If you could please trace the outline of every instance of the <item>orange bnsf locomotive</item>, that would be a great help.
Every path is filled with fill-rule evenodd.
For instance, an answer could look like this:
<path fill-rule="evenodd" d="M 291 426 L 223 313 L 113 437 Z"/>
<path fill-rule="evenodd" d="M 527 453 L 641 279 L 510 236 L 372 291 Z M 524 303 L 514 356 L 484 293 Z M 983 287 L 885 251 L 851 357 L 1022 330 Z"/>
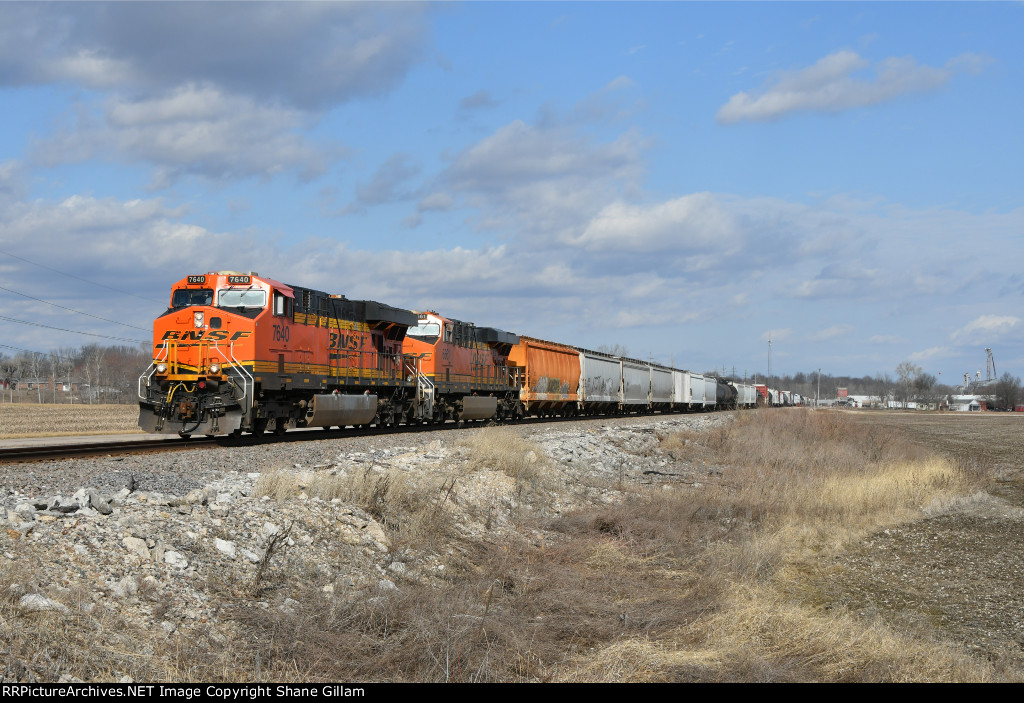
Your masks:
<path fill-rule="evenodd" d="M 148 432 L 188 435 L 261 434 L 269 428 L 281 434 L 291 427 L 393 426 L 405 423 L 512 417 L 517 406 L 518 376 L 503 363 L 517 336 L 490 328 L 480 328 L 431 313 L 418 314 L 372 301 L 357 301 L 311 289 L 288 285 L 253 273 L 219 272 L 188 276 L 173 285 L 169 309 L 154 322 L 154 361 L 139 381 L 140 427 Z"/>
<path fill-rule="evenodd" d="M 253 273 L 218 272 L 184 277 L 173 286 L 169 309 L 154 321 L 154 362 L 139 379 L 140 427 L 152 433 L 214 435 L 287 431 L 291 427 L 392 426 L 433 422 L 620 413 L 698 411 L 754 406 L 779 391 L 510 333 L 441 316 L 435 312 L 413 312 L 370 301 L 358 301 L 312 289 L 285 284 Z"/>

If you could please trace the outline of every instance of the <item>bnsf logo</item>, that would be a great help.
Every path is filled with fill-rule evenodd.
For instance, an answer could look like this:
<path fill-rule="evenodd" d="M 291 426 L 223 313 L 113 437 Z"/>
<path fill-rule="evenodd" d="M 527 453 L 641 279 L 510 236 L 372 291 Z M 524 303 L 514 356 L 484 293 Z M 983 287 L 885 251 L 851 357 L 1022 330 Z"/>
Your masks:
<path fill-rule="evenodd" d="M 218 341 L 223 341 L 228 340 L 233 341 L 251 336 L 252 331 L 241 331 L 233 333 L 229 336 L 229 332 L 225 330 L 215 331 L 199 330 L 187 331 L 183 332 L 175 330 L 169 330 L 163 335 L 162 340 L 197 341 L 203 340 Z"/>
<path fill-rule="evenodd" d="M 333 349 L 354 351 L 363 347 L 363 336 L 333 332 L 330 333 L 329 349 Z"/>

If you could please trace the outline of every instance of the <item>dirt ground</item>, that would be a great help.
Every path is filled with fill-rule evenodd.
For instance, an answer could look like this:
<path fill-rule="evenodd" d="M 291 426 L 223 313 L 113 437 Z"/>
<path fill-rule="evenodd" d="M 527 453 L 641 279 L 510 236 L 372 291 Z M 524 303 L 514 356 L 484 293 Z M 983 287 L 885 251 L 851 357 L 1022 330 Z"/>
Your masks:
<path fill-rule="evenodd" d="M 914 440 L 988 476 L 988 490 L 953 506 L 935 506 L 927 519 L 874 533 L 858 548 L 848 551 L 825 569 L 828 574 L 821 585 L 825 601 L 865 616 L 879 616 L 893 624 L 919 634 L 957 643 L 971 654 L 989 659 L 1007 678 L 1019 680 L 1024 674 L 1024 427 L 1024 413 L 912 413 L 863 411 L 851 413 L 858 421 L 899 427 Z"/>

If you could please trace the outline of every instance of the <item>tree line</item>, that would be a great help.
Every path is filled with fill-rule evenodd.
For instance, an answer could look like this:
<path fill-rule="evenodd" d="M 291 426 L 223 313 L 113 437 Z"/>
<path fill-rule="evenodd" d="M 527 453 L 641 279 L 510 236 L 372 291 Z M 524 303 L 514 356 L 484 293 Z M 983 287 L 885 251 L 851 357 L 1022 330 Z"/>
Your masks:
<path fill-rule="evenodd" d="M 12 355 L 0 352 L 0 400 L 8 402 L 63 403 L 116 403 L 131 404 L 137 402 L 137 380 L 152 361 L 152 350 L 148 345 L 130 346 L 123 345 L 109 346 L 90 344 L 80 347 L 60 347 L 45 353 L 23 351 Z"/>

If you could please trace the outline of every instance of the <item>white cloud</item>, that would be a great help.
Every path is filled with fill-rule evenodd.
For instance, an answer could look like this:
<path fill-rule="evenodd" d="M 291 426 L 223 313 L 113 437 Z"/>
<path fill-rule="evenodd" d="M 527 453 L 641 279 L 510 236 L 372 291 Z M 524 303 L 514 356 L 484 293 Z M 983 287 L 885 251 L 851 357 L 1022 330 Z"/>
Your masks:
<path fill-rule="evenodd" d="M 581 234 L 570 240 L 573 245 L 592 251 L 620 251 L 649 253 L 668 250 L 684 250 L 689 251 L 714 249 L 723 253 L 730 253 L 740 241 L 740 227 L 735 215 L 722 206 L 710 193 L 696 193 L 649 206 L 637 206 L 619 202 L 610 203 L 591 219 Z"/>
<path fill-rule="evenodd" d="M 950 355 L 951 350 L 947 347 L 943 346 L 936 346 L 924 350 L 912 353 L 908 355 L 908 359 L 913 362 L 919 362 Z"/>
<path fill-rule="evenodd" d="M 35 146 L 34 159 L 47 165 L 98 158 L 131 162 L 142 161 L 156 166 L 155 186 L 164 187 L 185 174 L 200 175 L 216 179 L 256 176 L 267 177 L 295 170 L 302 178 L 311 178 L 323 172 L 329 162 L 343 153 L 337 145 L 313 145 L 295 132 L 307 125 L 308 119 L 302 112 L 282 107 L 261 105 L 246 97 L 230 95 L 211 85 L 186 85 L 160 97 L 138 100 L 115 97 L 105 102 L 100 116 L 84 115 L 73 128 Z"/>
<path fill-rule="evenodd" d="M 951 337 L 954 341 L 962 343 L 971 342 L 981 344 L 996 340 L 1014 330 L 1021 322 L 1021 318 L 1008 315 L 989 315 L 980 316 L 954 332 Z"/>
<path fill-rule="evenodd" d="M 361 211 L 367 206 L 376 205 L 411 198 L 414 194 L 406 184 L 420 173 L 420 167 L 410 154 L 396 153 L 378 168 L 368 183 L 358 183 L 356 188 L 357 196 L 355 201 L 345 208 L 345 212 Z"/>
<path fill-rule="evenodd" d="M 481 230 L 488 227 L 525 232 L 527 237 L 555 238 L 577 233 L 579 227 L 605 204 L 615 199 L 636 183 L 642 170 L 640 156 L 645 144 L 635 132 L 627 132 L 612 141 L 597 141 L 579 129 L 560 124 L 528 125 L 518 120 L 505 126 L 454 156 L 451 165 L 441 174 L 435 188 L 458 198 L 462 204 L 482 214 L 472 223 Z"/>
<path fill-rule="evenodd" d="M 289 2 L 285 3 L 80 3 L 0 4 L 0 84 L 14 85 L 63 81 L 106 90 L 114 88 L 134 93 L 161 92 L 170 86 L 211 82 L 224 91 L 263 102 L 281 101 L 306 109 L 318 109 L 361 96 L 382 94 L 395 87 L 423 53 L 427 41 L 429 7 L 414 4 Z"/>
<path fill-rule="evenodd" d="M 460 110 L 471 110 L 486 109 L 498 106 L 500 103 L 492 97 L 488 90 L 480 90 L 462 99 L 459 104 Z"/>
<path fill-rule="evenodd" d="M 560 127 L 538 128 L 516 120 L 462 152 L 455 160 L 448 175 L 459 187 L 469 190 L 495 191 L 522 185 L 524 181 L 536 179 L 548 181 L 589 175 L 595 178 L 620 177 L 637 167 L 639 141 L 630 135 L 624 135 L 614 142 L 599 144 L 567 128 Z"/>
<path fill-rule="evenodd" d="M 874 76 L 870 79 L 858 79 L 852 75 L 870 66 L 870 62 L 853 51 L 843 50 L 826 56 L 811 66 L 782 74 L 753 93 L 741 92 L 734 95 L 718 110 L 717 119 L 720 124 L 730 124 L 742 121 L 759 121 L 772 120 L 797 111 L 819 111 L 834 112 L 881 103 L 909 93 L 933 91 L 947 83 L 956 70 L 975 70 L 980 62 L 970 54 L 955 58 L 942 68 L 920 65 L 911 57 L 891 57 L 874 63 Z"/>
<path fill-rule="evenodd" d="M 838 324 L 819 331 L 808 334 L 807 337 L 808 341 L 821 342 L 836 339 L 847 336 L 853 333 L 856 329 L 852 324 Z"/>
<path fill-rule="evenodd" d="M 446 211 L 453 208 L 455 202 L 451 195 L 445 192 L 435 192 L 423 197 L 419 202 L 416 209 L 421 212 L 430 211 Z"/>

